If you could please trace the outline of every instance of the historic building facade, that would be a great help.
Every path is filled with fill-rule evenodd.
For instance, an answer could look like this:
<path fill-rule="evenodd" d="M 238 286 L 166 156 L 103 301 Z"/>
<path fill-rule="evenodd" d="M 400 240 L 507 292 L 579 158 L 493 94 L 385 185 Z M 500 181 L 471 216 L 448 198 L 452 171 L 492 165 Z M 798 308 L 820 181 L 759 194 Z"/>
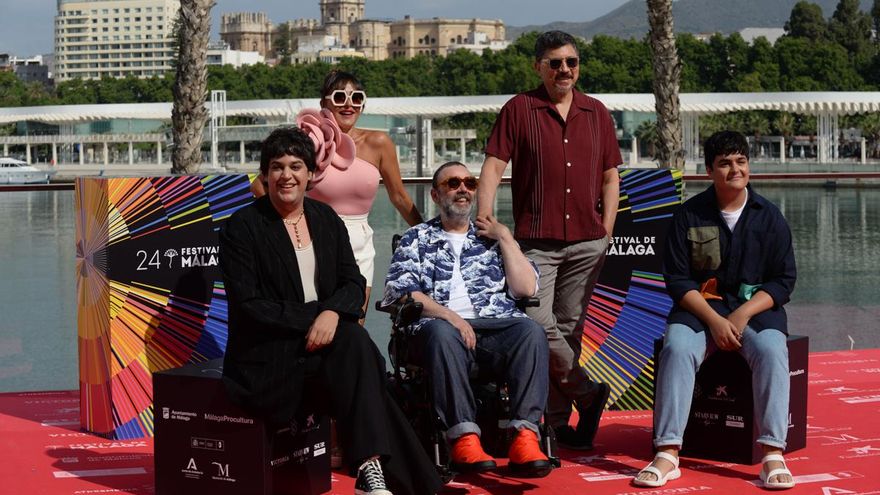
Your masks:
<path fill-rule="evenodd" d="M 401 57 L 410 58 L 418 55 L 443 56 L 458 49 L 468 49 L 479 53 L 486 49 L 498 50 L 506 47 L 504 23 L 500 20 L 435 18 L 429 19 L 416 19 L 406 16 L 401 20 L 370 19 L 365 16 L 365 0 L 319 0 L 321 19 L 298 19 L 281 23 L 273 29 L 265 14 L 248 13 L 224 14 L 221 26 L 221 38 L 233 47 L 243 47 L 248 43 L 252 43 L 247 49 L 257 46 L 252 40 L 257 37 L 270 40 L 258 45 L 265 49 L 255 49 L 268 58 L 275 56 L 276 44 L 286 45 L 283 51 L 289 54 L 291 61 L 295 63 L 321 59 L 330 61 L 332 57 L 321 55 L 325 53 L 342 54 L 351 53 L 373 60 Z M 248 23 L 249 30 L 239 28 L 242 18 L 260 20 Z"/>
<path fill-rule="evenodd" d="M 221 39 L 226 42 L 231 50 L 236 50 L 252 52 L 259 52 L 264 57 L 272 51 L 271 37 L 273 26 L 266 13 L 245 12 L 247 13 L 236 13 L 222 14 L 221 18 L 220 33 Z"/>

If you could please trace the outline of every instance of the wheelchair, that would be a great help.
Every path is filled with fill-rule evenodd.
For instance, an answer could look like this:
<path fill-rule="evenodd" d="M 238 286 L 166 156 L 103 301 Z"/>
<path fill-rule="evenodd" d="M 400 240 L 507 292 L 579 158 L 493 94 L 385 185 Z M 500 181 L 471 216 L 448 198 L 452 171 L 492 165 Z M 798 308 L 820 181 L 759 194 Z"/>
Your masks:
<path fill-rule="evenodd" d="M 409 295 L 404 301 L 383 307 L 380 300 L 375 303 L 376 310 L 389 314 L 392 323 L 388 352 L 392 367 L 389 377 L 389 384 L 392 396 L 410 421 L 411 425 L 431 458 L 443 482 L 448 483 L 458 474 L 451 467 L 448 447 L 439 417 L 435 413 L 428 383 L 427 373 L 408 358 L 409 335 L 407 331 L 420 319 L 423 307 Z M 475 366 L 470 377 L 471 386 L 477 406 L 476 422 L 482 431 L 481 442 L 486 452 L 493 457 L 504 458 L 513 439 L 507 426 L 510 413 L 509 400 L 506 385 L 496 376 Z M 541 449 L 551 462 L 551 469 L 562 466 L 560 459 L 555 456 L 556 448 L 555 436 L 552 428 L 542 422 L 538 425 L 541 435 Z M 538 299 L 530 298 L 518 301 L 520 309 L 538 305 Z M 391 247 L 396 248 L 400 236 L 395 235 Z"/>

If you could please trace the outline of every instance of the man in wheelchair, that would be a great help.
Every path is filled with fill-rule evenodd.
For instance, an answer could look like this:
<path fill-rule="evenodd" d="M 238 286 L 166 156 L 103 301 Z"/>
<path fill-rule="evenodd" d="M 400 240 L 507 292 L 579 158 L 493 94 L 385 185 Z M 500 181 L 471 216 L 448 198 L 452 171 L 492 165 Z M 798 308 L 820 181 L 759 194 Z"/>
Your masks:
<path fill-rule="evenodd" d="M 515 299 L 536 295 L 539 272 L 522 253 L 508 228 L 491 216 L 470 220 L 478 181 L 461 162 L 449 162 L 439 167 L 433 177 L 431 196 L 440 211 L 440 216 L 407 230 L 395 251 L 388 272 L 382 304 L 388 306 L 410 297 L 424 306 L 421 317 L 411 328 L 408 347 L 410 360 L 425 369 L 434 406 L 449 443 L 452 469 L 461 472 L 480 472 L 494 469 L 497 462 L 482 449 L 474 396 L 469 381 L 469 372 L 475 364 L 503 378 L 507 384 L 510 398 L 510 427 L 515 432 L 508 453 L 510 471 L 524 476 L 543 477 L 551 471 L 551 463 L 539 446 L 539 424 L 548 395 L 548 347 L 543 328 L 517 308 Z"/>

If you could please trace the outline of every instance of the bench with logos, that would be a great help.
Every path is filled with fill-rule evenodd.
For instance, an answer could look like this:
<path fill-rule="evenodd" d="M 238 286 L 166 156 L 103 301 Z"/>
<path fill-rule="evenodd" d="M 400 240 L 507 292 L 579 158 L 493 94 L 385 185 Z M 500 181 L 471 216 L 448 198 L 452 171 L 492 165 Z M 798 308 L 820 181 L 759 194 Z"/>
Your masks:
<path fill-rule="evenodd" d="M 247 413 L 227 399 L 222 380 L 222 359 L 153 373 L 155 417 L 155 470 L 157 495 L 188 495 L 198 493 L 209 493 L 213 495 L 314 495 L 330 491 L 329 418 L 304 409 L 291 424 L 278 429 L 269 427 L 259 418 Z"/>
<path fill-rule="evenodd" d="M 752 386 L 752 373 L 745 359 L 737 352 L 717 351 L 704 361 L 697 373 L 693 400 L 683 440 L 682 456 L 746 464 L 757 464 L 762 457 L 761 448 L 756 442 L 758 435 L 755 419 Z M 806 430 L 809 338 L 805 336 L 790 335 L 787 341 L 789 356 L 790 384 L 789 424 L 786 453 L 806 447 Z M 659 358 L 663 340 L 658 338 L 655 342 L 655 369 L 659 369 Z"/>

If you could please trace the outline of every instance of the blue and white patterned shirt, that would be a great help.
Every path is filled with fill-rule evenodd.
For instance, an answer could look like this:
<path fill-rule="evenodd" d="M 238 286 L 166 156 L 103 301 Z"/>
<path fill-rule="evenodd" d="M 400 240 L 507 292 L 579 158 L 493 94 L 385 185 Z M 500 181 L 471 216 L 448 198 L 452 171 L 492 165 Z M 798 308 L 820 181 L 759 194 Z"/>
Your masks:
<path fill-rule="evenodd" d="M 442 306 L 448 306 L 450 294 L 452 273 L 455 260 L 452 248 L 444 234 L 439 216 L 406 231 L 393 255 L 386 278 L 382 305 L 390 305 L 414 291 L 420 291 Z M 499 243 L 494 240 L 477 236 L 475 225 L 471 221 L 460 255 L 462 276 L 466 283 L 467 292 L 478 318 L 496 318 L 527 317 L 516 306 L 515 300 L 509 295 Z M 432 319 L 423 317 L 415 324 L 415 331 Z M 538 272 L 534 263 L 530 261 L 537 277 Z"/>

